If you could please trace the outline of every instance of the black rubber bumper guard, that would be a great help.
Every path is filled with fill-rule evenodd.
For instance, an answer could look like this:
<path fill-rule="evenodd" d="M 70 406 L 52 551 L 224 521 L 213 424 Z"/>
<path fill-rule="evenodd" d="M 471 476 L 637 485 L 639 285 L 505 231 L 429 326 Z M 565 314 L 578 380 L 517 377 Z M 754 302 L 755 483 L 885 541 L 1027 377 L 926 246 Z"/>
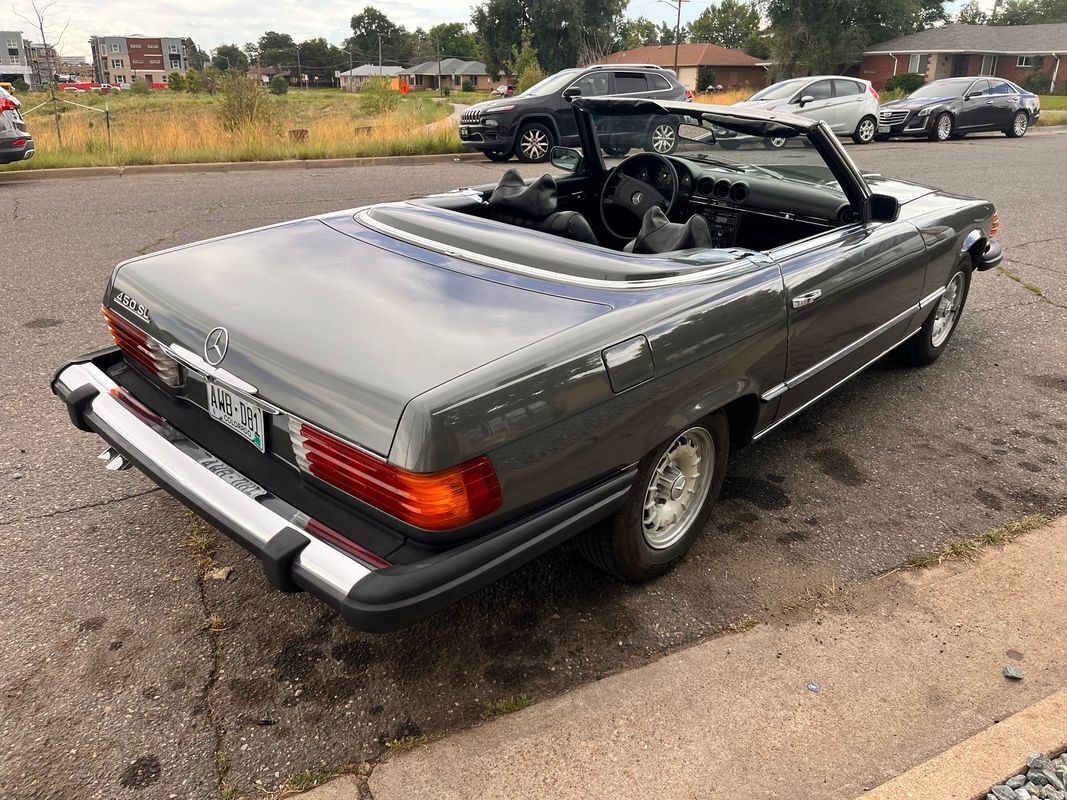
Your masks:
<path fill-rule="evenodd" d="M 160 431 L 158 425 L 150 425 L 108 394 L 114 385 L 105 370 L 122 358 L 116 347 L 79 356 L 59 369 L 51 381 L 52 391 L 65 403 L 73 425 L 81 430 L 95 433 L 169 493 L 258 558 L 271 585 L 282 591 L 309 591 L 336 610 L 351 625 L 365 631 L 382 632 L 403 627 L 428 616 L 491 583 L 616 511 L 624 503 L 636 473 L 636 467 L 627 468 L 543 510 L 415 563 L 376 569 L 304 532 L 259 501 L 248 497 L 196 462 L 189 452 L 200 448 L 173 429 Z"/>

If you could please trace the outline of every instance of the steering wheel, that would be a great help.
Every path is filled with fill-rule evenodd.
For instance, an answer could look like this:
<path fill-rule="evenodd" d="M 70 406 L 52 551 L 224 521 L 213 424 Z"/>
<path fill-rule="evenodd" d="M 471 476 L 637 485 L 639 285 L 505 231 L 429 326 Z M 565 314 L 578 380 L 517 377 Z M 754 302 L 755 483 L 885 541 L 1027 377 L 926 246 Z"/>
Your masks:
<path fill-rule="evenodd" d="M 620 239 L 631 239 L 637 236 L 646 213 L 654 207 L 660 207 L 668 216 L 677 202 L 679 191 L 679 179 L 675 165 L 668 159 L 658 154 L 642 152 L 625 159 L 610 172 L 605 182 L 600 201 L 601 219 L 608 231 Z M 630 174 L 627 168 L 643 163 L 648 161 L 653 177 L 666 167 L 670 175 L 671 189 L 666 194 L 657 186 Z M 620 218 L 624 221 L 620 226 Z"/>

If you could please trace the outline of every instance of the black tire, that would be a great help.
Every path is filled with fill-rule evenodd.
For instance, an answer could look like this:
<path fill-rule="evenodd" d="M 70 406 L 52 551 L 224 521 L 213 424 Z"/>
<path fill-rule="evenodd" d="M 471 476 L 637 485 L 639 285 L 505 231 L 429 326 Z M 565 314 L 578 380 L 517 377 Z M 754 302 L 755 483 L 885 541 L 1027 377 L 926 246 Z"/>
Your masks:
<path fill-rule="evenodd" d="M 632 148 L 628 145 L 607 143 L 601 146 L 605 154 L 611 157 L 623 157 L 627 155 Z"/>
<path fill-rule="evenodd" d="M 677 146 L 678 134 L 676 125 L 669 121 L 659 120 L 653 124 L 649 130 L 646 146 L 646 150 L 661 155 L 668 155 L 674 152 Z"/>
<path fill-rule="evenodd" d="M 929 134 L 929 140 L 943 142 L 951 139 L 955 132 L 955 127 L 953 118 L 951 114 L 947 112 L 942 112 L 936 118 Z"/>
<path fill-rule="evenodd" d="M 520 161 L 527 163 L 539 163 L 547 160 L 551 149 L 555 144 L 555 137 L 551 129 L 540 123 L 532 122 L 524 125 L 520 130 L 516 138 L 515 153 Z"/>
<path fill-rule="evenodd" d="M 1011 125 L 1004 133 L 1010 138 L 1020 138 L 1025 135 L 1028 130 L 1030 121 L 1029 116 L 1025 111 L 1018 111 L 1013 117 Z"/>
<path fill-rule="evenodd" d="M 717 141 L 721 148 L 728 150 L 736 150 L 740 148 L 740 142 L 735 141 L 727 139 L 722 140 Z"/>
<path fill-rule="evenodd" d="M 948 291 L 935 302 L 921 328 L 897 349 L 895 354 L 900 362 L 908 366 L 925 366 L 937 360 L 945 350 L 955 331 L 962 315 L 968 294 L 973 266 L 969 256 L 963 256 L 945 287 L 950 290 L 955 280 L 962 281 L 952 314 L 951 325 L 946 333 L 937 331 L 937 323 L 948 295 Z"/>
<path fill-rule="evenodd" d="M 513 153 L 510 151 L 484 150 L 483 153 L 488 160 L 495 162 L 506 162 L 512 157 Z"/>
<path fill-rule="evenodd" d="M 862 118 L 858 123 L 856 128 L 851 137 L 856 144 L 868 144 L 874 141 L 876 137 L 877 125 L 877 121 L 875 117 L 869 115 Z"/>
<path fill-rule="evenodd" d="M 886 142 L 890 140 L 890 136 L 887 134 L 876 134 L 873 141 L 880 142 Z"/>
<path fill-rule="evenodd" d="M 725 414 L 720 411 L 687 428 L 645 456 L 639 464 L 638 473 L 625 504 L 617 514 L 582 534 L 578 540 L 579 550 L 593 565 L 610 574 L 627 581 L 645 581 L 659 576 L 670 570 L 688 551 L 705 526 L 721 490 L 730 444 L 729 427 Z M 703 498 L 698 501 L 695 493 L 690 499 L 701 504 L 691 506 L 687 521 L 677 540 L 660 547 L 651 546 L 646 532 L 645 501 L 655 477 L 662 475 L 661 462 L 687 436 L 708 439 L 714 446 L 713 469 L 705 484 L 697 477 L 698 486 L 703 486 Z"/>

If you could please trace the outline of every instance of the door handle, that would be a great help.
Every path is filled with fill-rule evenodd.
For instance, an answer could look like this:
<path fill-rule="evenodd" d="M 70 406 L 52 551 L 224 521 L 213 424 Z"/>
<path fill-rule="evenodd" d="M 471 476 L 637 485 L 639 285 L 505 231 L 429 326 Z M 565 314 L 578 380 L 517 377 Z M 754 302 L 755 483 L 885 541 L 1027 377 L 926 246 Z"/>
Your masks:
<path fill-rule="evenodd" d="M 792 298 L 791 303 L 793 308 L 801 308 L 815 303 L 822 295 L 822 289 L 816 289 Z"/>

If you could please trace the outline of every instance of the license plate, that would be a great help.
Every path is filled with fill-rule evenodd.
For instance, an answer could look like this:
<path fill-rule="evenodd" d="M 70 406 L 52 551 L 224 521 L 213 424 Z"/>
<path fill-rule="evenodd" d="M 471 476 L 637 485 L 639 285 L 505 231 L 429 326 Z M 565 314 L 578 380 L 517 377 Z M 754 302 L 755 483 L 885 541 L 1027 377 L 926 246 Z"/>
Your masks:
<path fill-rule="evenodd" d="M 878 125 L 877 132 L 881 134 L 888 133 L 890 132 L 891 128 L 889 125 Z"/>
<path fill-rule="evenodd" d="M 212 456 L 210 456 L 197 460 L 200 464 L 227 483 L 253 499 L 257 499 L 267 493 L 265 489 L 236 471 L 220 460 Z"/>
<path fill-rule="evenodd" d="M 460 130 L 460 135 L 462 136 L 466 136 L 469 132 L 469 128 L 461 125 Z"/>
<path fill-rule="evenodd" d="M 256 446 L 261 452 L 265 452 L 264 417 L 262 409 L 230 391 L 214 383 L 208 383 L 208 409 L 211 416 Z"/>

